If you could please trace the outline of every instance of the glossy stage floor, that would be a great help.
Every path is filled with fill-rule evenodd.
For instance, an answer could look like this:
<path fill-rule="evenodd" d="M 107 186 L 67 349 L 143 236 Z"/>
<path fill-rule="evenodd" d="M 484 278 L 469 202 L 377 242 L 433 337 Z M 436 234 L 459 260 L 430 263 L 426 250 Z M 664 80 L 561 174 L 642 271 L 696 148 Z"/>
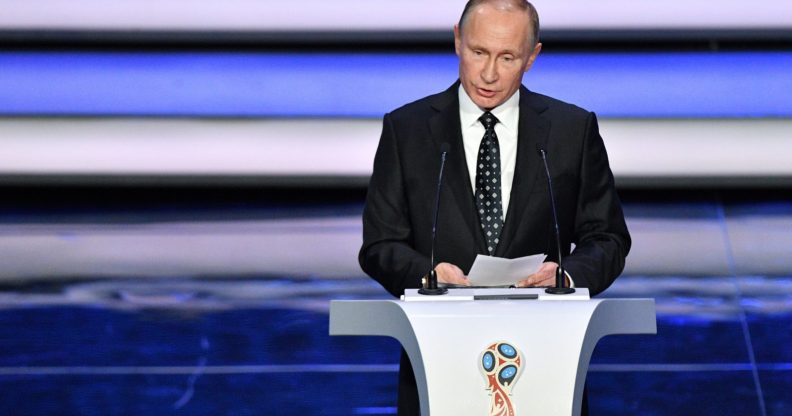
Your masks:
<path fill-rule="evenodd" d="M 62 267 L 62 277 L 41 279 L 5 278 L 0 298 L 0 414 L 29 415 L 189 414 L 194 415 L 370 415 L 394 413 L 399 344 L 388 338 L 328 337 L 328 306 L 331 299 L 386 299 L 385 291 L 354 269 L 354 258 L 336 259 L 359 242 L 359 204 L 341 206 L 256 210 L 256 215 L 207 210 L 175 222 L 168 210 L 135 214 L 135 222 L 117 212 L 108 215 L 63 213 L 47 218 L 5 214 L 0 242 L 8 257 L 8 268 L 20 274 Z M 592 415 L 792 415 L 792 278 L 780 272 L 789 269 L 789 235 L 792 206 L 785 203 L 744 204 L 684 203 L 663 206 L 632 201 L 625 205 L 636 245 L 630 268 L 603 297 L 651 297 L 657 301 L 658 332 L 657 336 L 615 336 L 602 339 L 594 354 L 588 378 Z M 254 252 L 227 258 L 247 269 L 201 277 L 189 274 L 174 247 L 193 241 L 194 262 L 213 261 L 211 253 L 231 241 L 246 236 L 254 243 L 261 260 L 252 259 Z M 149 254 L 153 266 L 111 255 L 113 242 L 123 241 L 132 251 L 157 243 L 160 256 Z M 102 259 L 123 270 L 139 270 L 140 277 L 85 275 L 79 267 L 110 267 Z M 287 253 L 301 246 L 312 253 L 301 274 L 282 272 L 305 258 Z M 221 244 L 214 248 L 200 245 L 220 238 Z M 696 259 L 710 265 L 710 273 L 700 272 L 705 268 Z M 687 267 L 697 273 L 671 273 Z M 53 246 L 59 240 L 73 245 Z"/>

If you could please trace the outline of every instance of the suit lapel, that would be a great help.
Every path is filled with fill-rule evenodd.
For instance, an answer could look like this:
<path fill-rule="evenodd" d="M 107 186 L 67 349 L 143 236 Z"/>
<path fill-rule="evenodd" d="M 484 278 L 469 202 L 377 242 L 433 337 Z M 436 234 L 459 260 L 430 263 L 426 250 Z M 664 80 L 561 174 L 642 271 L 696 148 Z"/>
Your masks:
<path fill-rule="evenodd" d="M 460 122 L 458 93 L 458 82 L 438 97 L 437 101 L 431 106 L 438 112 L 429 120 L 431 136 L 439 150 L 443 142 L 449 143 L 450 147 L 447 160 L 445 181 L 444 185 L 453 196 L 465 222 L 468 230 L 472 233 L 479 253 L 486 253 L 486 244 L 483 237 L 473 198 L 473 192 L 470 182 L 461 130 Z"/>
<path fill-rule="evenodd" d="M 517 158 L 509 205 L 500 243 L 496 249 L 495 256 L 503 256 L 507 251 L 515 236 L 521 222 L 529 220 L 524 214 L 529 201 L 529 197 L 538 175 L 542 172 L 543 166 L 537 151 L 537 144 L 545 145 L 550 131 L 550 122 L 540 115 L 547 108 L 544 104 L 536 100 L 533 94 L 524 87 L 521 87 L 520 100 L 520 116 L 518 126 L 518 137 Z"/>

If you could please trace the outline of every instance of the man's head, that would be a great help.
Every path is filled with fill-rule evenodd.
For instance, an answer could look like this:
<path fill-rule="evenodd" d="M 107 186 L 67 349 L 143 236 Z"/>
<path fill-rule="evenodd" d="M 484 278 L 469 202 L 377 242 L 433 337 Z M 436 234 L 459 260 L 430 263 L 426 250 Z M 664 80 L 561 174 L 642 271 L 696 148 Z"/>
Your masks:
<path fill-rule="evenodd" d="M 535 8 L 526 0 L 470 0 L 464 10 L 459 22 L 454 28 L 456 52 L 459 58 L 460 78 L 463 87 L 475 104 L 484 109 L 491 109 L 503 103 L 519 89 L 524 73 L 529 70 L 541 49 L 541 45 L 538 41 L 539 22 Z"/>

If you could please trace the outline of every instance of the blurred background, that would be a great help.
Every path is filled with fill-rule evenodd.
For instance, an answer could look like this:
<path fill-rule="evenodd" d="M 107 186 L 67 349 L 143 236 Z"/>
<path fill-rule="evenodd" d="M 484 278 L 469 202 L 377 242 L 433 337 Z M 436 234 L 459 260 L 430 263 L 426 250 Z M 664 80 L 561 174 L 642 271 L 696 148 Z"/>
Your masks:
<path fill-rule="evenodd" d="M 65 414 L 314 415 L 394 414 L 399 345 L 391 338 L 330 338 L 326 332 L 330 299 L 387 299 L 386 293 L 363 274 L 356 262 L 361 238 L 360 215 L 384 112 L 449 87 L 458 77 L 452 30 L 465 1 L 274 1 L 100 0 L 0 0 L 0 414 Z M 528 88 L 596 111 L 634 242 L 624 274 L 603 297 L 654 297 L 659 315 L 657 336 L 608 336 L 596 348 L 588 378 L 592 415 L 789 415 L 792 407 L 792 315 L 792 8 L 782 0 L 637 2 L 631 1 L 535 0 L 542 24 L 543 53 L 523 81 Z"/>

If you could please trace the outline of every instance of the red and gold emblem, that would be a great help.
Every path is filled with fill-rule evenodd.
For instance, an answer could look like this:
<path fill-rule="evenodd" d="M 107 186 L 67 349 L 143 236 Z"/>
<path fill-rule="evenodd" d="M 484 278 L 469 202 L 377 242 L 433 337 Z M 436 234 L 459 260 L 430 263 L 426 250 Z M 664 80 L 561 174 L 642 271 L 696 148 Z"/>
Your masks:
<path fill-rule="evenodd" d="M 479 362 L 481 371 L 485 377 L 487 384 L 486 389 L 491 391 L 490 416 L 515 416 L 514 406 L 511 400 L 511 392 L 514 385 L 521 372 L 522 364 L 521 353 L 509 343 L 505 342 L 492 343 L 481 355 Z"/>

